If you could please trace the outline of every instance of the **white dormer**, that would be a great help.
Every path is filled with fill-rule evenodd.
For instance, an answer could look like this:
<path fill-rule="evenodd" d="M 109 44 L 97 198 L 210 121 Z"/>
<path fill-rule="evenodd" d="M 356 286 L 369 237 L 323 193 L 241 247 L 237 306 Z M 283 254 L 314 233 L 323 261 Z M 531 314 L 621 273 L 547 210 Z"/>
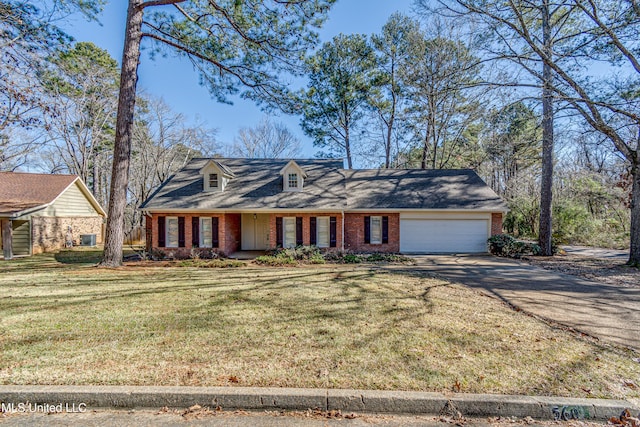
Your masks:
<path fill-rule="evenodd" d="M 283 191 L 293 192 L 298 191 L 302 191 L 304 183 L 304 180 L 307 176 L 303 169 L 293 160 L 290 160 L 280 171 L 280 173 L 283 177 Z"/>
<path fill-rule="evenodd" d="M 199 172 L 203 177 L 203 188 L 205 192 L 223 192 L 229 181 L 235 177 L 232 171 L 221 163 L 212 159 L 211 158 Z"/>

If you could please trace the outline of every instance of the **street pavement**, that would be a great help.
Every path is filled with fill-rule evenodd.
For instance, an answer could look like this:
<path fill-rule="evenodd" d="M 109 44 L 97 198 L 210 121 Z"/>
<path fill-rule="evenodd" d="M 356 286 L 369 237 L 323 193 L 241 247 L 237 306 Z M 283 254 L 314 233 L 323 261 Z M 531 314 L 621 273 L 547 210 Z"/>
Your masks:
<path fill-rule="evenodd" d="M 87 427 L 110 426 L 164 427 L 183 426 L 244 427 L 353 427 L 387 426 L 410 427 L 440 427 L 462 425 L 466 427 L 534 426 L 558 426 L 558 421 L 543 421 L 530 419 L 499 418 L 483 419 L 468 418 L 456 419 L 437 416 L 393 415 L 375 415 L 359 414 L 353 418 L 308 416 L 304 413 L 229 412 L 216 414 L 184 415 L 184 411 L 161 412 L 149 409 L 137 410 L 125 410 L 106 409 L 78 414 L 21 414 L 4 416 L 0 413 L 0 425 L 17 427 L 80 426 Z M 571 420 L 562 422 L 562 427 L 593 427 L 602 425 L 602 421 Z"/>
<path fill-rule="evenodd" d="M 597 338 L 605 342 L 612 343 L 640 351 L 640 287 L 624 287 L 589 281 L 575 276 L 554 272 L 530 265 L 525 262 L 485 255 L 453 255 L 439 256 L 411 256 L 419 262 L 415 269 L 437 274 L 446 280 L 482 290 L 523 311 L 544 319 L 569 327 Z"/>

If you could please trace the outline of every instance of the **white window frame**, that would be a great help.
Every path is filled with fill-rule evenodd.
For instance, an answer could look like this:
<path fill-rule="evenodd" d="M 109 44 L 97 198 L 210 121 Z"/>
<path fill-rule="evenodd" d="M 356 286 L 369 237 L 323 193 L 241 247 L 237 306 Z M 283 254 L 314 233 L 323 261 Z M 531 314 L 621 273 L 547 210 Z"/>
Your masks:
<path fill-rule="evenodd" d="M 382 216 L 370 216 L 370 244 L 382 244 Z M 377 238 L 374 238 L 374 231 L 377 232 Z M 376 226 L 373 222 L 377 222 Z"/>
<path fill-rule="evenodd" d="M 167 248 L 179 248 L 179 221 L 177 216 L 173 217 L 166 217 L 165 224 L 165 243 Z M 173 227 L 175 230 L 175 243 L 172 242 L 171 233 Z M 172 227 L 171 223 L 172 225 L 173 222 L 176 226 Z"/>
<path fill-rule="evenodd" d="M 212 218 L 210 217 L 200 217 L 199 231 L 200 235 L 199 237 L 200 247 L 203 248 L 212 248 L 213 243 L 213 239 Z M 205 234 L 205 225 L 208 221 L 209 227 L 209 231 L 208 242 L 206 241 L 207 237 Z"/>
<path fill-rule="evenodd" d="M 283 232 L 283 248 L 296 248 L 296 217 L 283 217 L 283 228 L 282 226 Z M 289 226 L 293 228 L 293 237 L 292 242 L 287 240 L 287 224 L 293 224 Z"/>
<path fill-rule="evenodd" d="M 288 181 L 287 181 L 289 189 L 296 190 L 299 188 L 299 174 L 296 172 L 289 172 L 287 175 Z"/>
<path fill-rule="evenodd" d="M 321 248 L 325 248 L 330 247 L 330 242 L 331 238 L 330 236 L 331 232 L 330 227 L 330 217 L 326 216 L 321 217 L 316 217 L 316 245 Z M 326 241 L 323 242 L 321 238 L 321 227 L 326 227 Z M 321 226 L 321 223 L 325 223 L 326 224 Z"/>
<path fill-rule="evenodd" d="M 210 173 L 208 174 L 209 188 L 214 189 L 219 189 L 220 183 L 219 174 L 217 173 Z M 213 176 L 215 176 L 215 179 L 212 179 Z M 212 183 L 215 183 L 215 185 L 212 185 Z"/>

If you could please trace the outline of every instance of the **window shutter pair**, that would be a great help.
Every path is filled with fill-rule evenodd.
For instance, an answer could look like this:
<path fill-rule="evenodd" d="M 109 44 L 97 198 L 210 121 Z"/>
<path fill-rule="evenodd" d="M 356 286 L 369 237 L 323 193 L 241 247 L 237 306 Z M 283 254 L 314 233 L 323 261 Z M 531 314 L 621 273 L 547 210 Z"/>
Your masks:
<path fill-rule="evenodd" d="M 364 243 L 371 243 L 371 216 L 364 216 Z M 382 244 L 388 243 L 389 239 L 388 237 L 389 231 L 388 233 L 389 225 L 389 216 L 382 216 Z"/>
<path fill-rule="evenodd" d="M 192 247 L 200 247 L 200 217 L 192 217 Z M 219 217 L 212 217 L 212 248 L 219 248 Z"/>
<path fill-rule="evenodd" d="M 283 217 L 276 217 L 276 244 L 279 248 L 283 246 L 283 241 L 284 237 L 283 232 Z M 302 217 L 296 217 L 296 245 L 301 246 L 303 243 L 303 228 Z"/>
<path fill-rule="evenodd" d="M 331 216 L 329 222 L 330 242 L 330 247 L 336 247 L 337 243 L 337 219 L 335 216 Z M 310 245 L 317 245 L 317 217 L 310 217 Z"/>
<path fill-rule="evenodd" d="M 166 218 L 163 216 L 158 216 L 158 247 L 166 247 Z M 185 217 L 178 217 L 178 247 L 185 247 Z"/>

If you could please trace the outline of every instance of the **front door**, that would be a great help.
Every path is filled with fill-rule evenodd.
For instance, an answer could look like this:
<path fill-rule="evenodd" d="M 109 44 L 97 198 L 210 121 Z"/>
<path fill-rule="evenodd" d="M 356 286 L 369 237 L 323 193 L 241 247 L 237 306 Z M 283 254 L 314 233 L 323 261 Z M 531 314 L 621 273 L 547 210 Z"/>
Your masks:
<path fill-rule="evenodd" d="M 269 214 L 242 214 L 241 223 L 241 250 L 264 250 L 268 249 L 269 229 Z"/>

